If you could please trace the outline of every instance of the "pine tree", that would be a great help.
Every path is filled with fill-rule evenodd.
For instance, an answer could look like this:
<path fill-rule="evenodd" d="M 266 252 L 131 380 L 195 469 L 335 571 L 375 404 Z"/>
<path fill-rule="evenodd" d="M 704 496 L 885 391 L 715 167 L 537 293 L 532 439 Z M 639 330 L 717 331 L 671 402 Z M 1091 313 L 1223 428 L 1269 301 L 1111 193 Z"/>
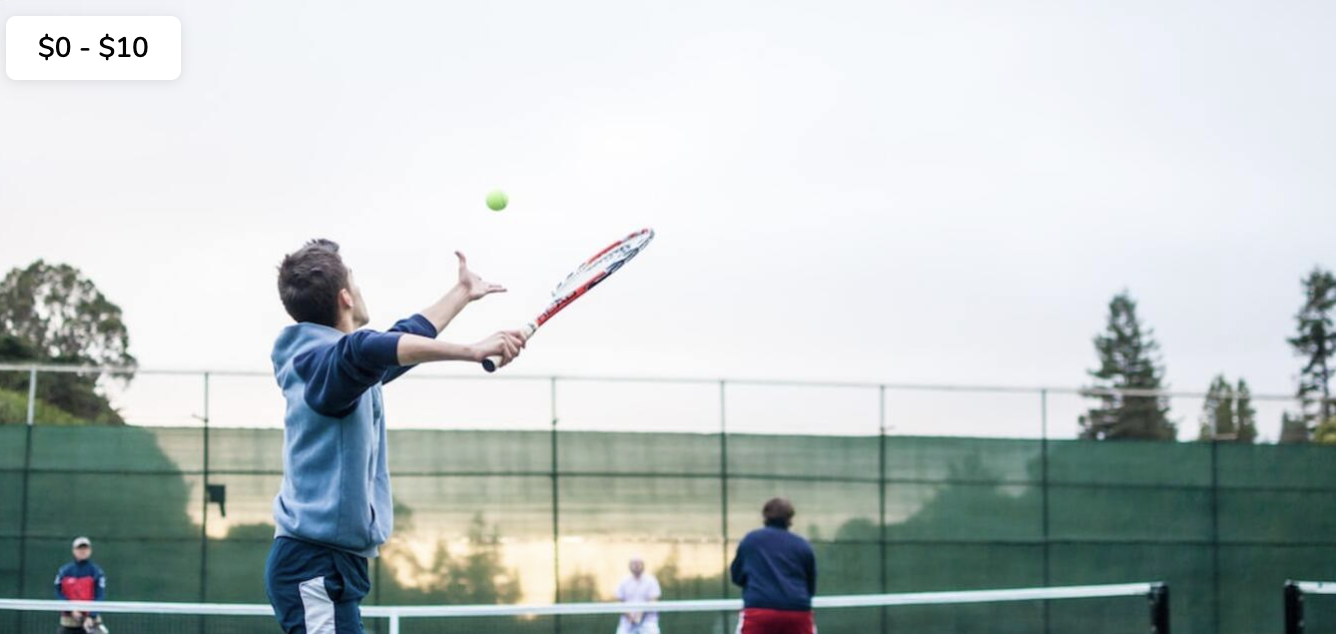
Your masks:
<path fill-rule="evenodd" d="M 1164 370 L 1157 355 L 1159 347 L 1150 328 L 1144 328 L 1136 313 L 1137 304 L 1125 290 L 1111 299 L 1105 332 L 1093 338 L 1099 361 L 1099 368 L 1090 371 L 1097 389 L 1161 390 L 1162 383 Z M 1174 440 L 1177 432 L 1175 424 L 1168 419 L 1169 406 L 1167 398 L 1159 396 L 1126 396 L 1115 393 L 1102 393 L 1095 395 L 1102 404 L 1080 418 L 1081 439 L 1135 439 Z"/>
<path fill-rule="evenodd" d="M 1312 441 L 1316 443 L 1329 445 L 1336 444 L 1336 417 L 1328 419 L 1319 425 L 1313 430 Z"/>
<path fill-rule="evenodd" d="M 1229 441 L 1247 443 L 1254 443 L 1256 437 L 1255 410 L 1251 404 L 1249 388 L 1244 380 L 1240 379 L 1236 388 L 1231 386 L 1223 375 L 1217 375 L 1208 390 L 1203 407 L 1199 440 Z"/>
<path fill-rule="evenodd" d="M 1234 396 L 1232 388 L 1223 375 L 1217 375 L 1211 383 L 1204 401 L 1199 436 L 1200 440 L 1218 440 L 1224 437 L 1232 437 L 1234 432 L 1234 411 L 1233 402 Z"/>
<path fill-rule="evenodd" d="M 1296 415 L 1289 412 L 1283 412 L 1279 442 L 1284 444 L 1295 443 L 1302 443 L 1310 441 L 1309 430 L 1301 415 Z"/>
<path fill-rule="evenodd" d="M 1290 433 L 1282 433 L 1283 439 L 1292 442 L 1307 440 L 1311 430 L 1336 416 L 1336 404 L 1331 400 L 1330 383 L 1333 359 L 1336 354 L 1336 325 L 1332 322 L 1336 310 L 1336 275 L 1317 267 L 1302 281 L 1305 296 L 1303 305 L 1296 316 L 1298 335 L 1287 340 L 1298 356 L 1304 357 L 1306 361 L 1300 372 L 1297 394 L 1301 410 L 1297 416 L 1287 416 L 1283 423 Z M 1299 433 L 1301 424 L 1303 435 Z"/>
<path fill-rule="evenodd" d="M 1250 390 L 1245 380 L 1240 377 L 1235 392 L 1236 399 L 1235 406 L 1235 425 L 1238 442 L 1251 444 L 1255 442 L 1257 437 L 1256 416 L 1256 409 L 1252 406 Z"/>

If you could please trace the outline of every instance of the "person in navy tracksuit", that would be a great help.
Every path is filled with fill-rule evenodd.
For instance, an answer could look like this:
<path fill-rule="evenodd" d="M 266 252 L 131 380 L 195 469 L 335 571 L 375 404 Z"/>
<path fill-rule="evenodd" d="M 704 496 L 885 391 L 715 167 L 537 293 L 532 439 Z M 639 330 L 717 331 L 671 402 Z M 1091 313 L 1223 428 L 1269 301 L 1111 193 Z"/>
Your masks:
<path fill-rule="evenodd" d="M 101 601 L 105 599 L 106 578 L 101 568 L 91 560 L 92 549 L 90 540 L 86 537 L 77 537 L 72 544 L 74 560 L 62 566 L 57 573 L 54 585 L 55 597 L 59 600 L 82 601 Z M 88 625 L 101 625 L 101 616 L 95 612 L 76 611 L 61 612 L 57 634 L 84 634 Z"/>
<path fill-rule="evenodd" d="M 816 592 L 817 571 L 814 552 L 807 540 L 788 531 L 796 511 L 786 498 L 772 498 L 763 507 L 764 528 L 750 531 L 739 544 L 731 569 L 732 582 L 741 587 L 744 609 L 740 617 L 738 630 L 739 634 L 816 634 L 816 628 L 810 603 Z"/>
<path fill-rule="evenodd" d="M 388 538 L 393 526 L 393 506 L 387 462 L 386 432 L 381 387 L 419 363 L 450 360 L 479 362 L 488 356 L 501 356 L 503 365 L 516 358 L 525 343 L 519 331 L 501 331 L 473 345 L 435 341 L 435 337 L 467 304 L 504 288 L 485 282 L 470 270 L 463 255 L 458 253 L 458 283 L 435 303 L 384 332 L 359 329 L 370 321 L 361 293 L 334 242 L 316 239 L 283 259 L 278 271 L 278 293 L 287 312 L 297 323 L 282 330 L 271 353 L 275 376 L 286 400 L 282 485 L 273 505 L 277 533 L 266 564 L 266 591 L 281 626 L 287 634 L 349 634 L 362 632 L 359 604 L 369 591 L 368 560 Z"/>

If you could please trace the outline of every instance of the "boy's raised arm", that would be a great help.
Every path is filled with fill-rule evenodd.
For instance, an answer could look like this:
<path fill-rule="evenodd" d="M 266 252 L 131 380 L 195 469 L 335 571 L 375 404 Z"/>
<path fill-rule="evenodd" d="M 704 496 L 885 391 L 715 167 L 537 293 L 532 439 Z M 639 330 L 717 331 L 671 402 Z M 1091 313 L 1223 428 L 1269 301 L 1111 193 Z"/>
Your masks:
<path fill-rule="evenodd" d="M 466 305 L 471 302 L 493 293 L 506 292 L 503 286 L 485 281 L 468 268 L 466 257 L 460 252 L 456 251 L 458 262 L 458 283 L 433 304 L 422 310 L 420 314 L 432 323 L 438 333 L 443 330 Z"/>

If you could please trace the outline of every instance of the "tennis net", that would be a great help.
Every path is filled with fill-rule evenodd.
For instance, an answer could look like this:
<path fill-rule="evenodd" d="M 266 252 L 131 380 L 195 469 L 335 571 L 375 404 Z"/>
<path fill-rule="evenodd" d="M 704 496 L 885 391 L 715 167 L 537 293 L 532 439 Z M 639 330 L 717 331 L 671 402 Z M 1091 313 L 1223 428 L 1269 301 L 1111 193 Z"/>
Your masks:
<path fill-rule="evenodd" d="M 885 632 L 1116 632 L 1145 631 L 1149 623 L 1151 634 L 1169 634 L 1169 590 L 1161 583 L 1129 583 L 1124 584 L 817 597 L 812 603 L 821 634 Z M 657 612 L 660 631 L 669 634 L 733 633 L 742 602 L 734 599 L 641 603 L 569 603 L 524 605 L 362 606 L 362 618 L 368 632 L 387 634 L 452 633 L 522 634 L 571 634 L 616 632 L 621 615 L 630 612 Z M 63 610 L 98 611 L 107 630 L 116 634 L 152 634 L 165 633 L 234 634 L 271 633 L 279 630 L 268 604 L 180 603 L 125 601 L 82 602 L 0 598 L 0 631 L 49 634 Z"/>

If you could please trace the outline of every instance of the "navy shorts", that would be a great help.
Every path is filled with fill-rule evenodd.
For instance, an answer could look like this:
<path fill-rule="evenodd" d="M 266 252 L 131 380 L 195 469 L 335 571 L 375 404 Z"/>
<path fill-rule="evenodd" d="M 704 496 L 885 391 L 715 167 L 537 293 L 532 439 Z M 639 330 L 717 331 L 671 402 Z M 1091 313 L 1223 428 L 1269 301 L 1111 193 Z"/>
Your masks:
<path fill-rule="evenodd" d="M 266 563 L 266 588 L 268 597 L 285 634 L 363 634 L 360 613 L 360 603 L 370 590 L 367 559 L 353 554 L 294 539 L 279 537 L 274 541 Z"/>

